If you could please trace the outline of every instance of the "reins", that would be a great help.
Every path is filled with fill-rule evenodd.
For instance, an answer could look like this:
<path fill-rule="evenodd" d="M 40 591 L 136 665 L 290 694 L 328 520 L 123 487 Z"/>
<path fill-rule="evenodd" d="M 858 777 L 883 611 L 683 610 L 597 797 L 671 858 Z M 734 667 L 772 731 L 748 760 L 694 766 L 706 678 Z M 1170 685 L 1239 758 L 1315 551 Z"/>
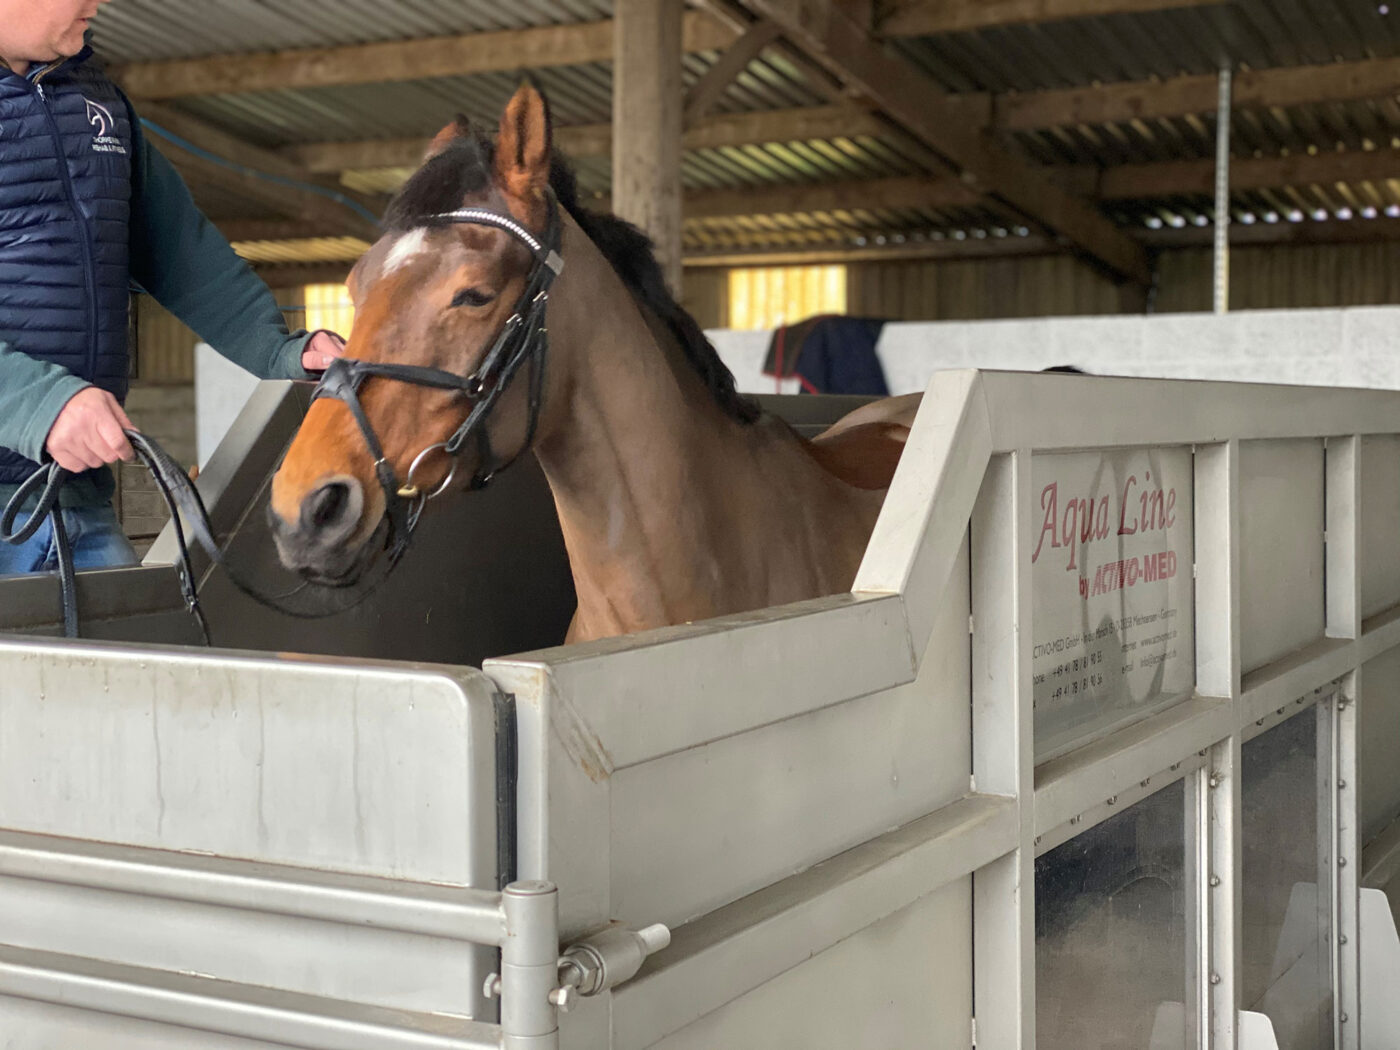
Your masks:
<path fill-rule="evenodd" d="M 310 585 L 308 581 L 281 595 L 266 595 L 237 573 L 218 544 L 203 498 L 186 473 L 158 443 L 135 430 L 124 431 L 136 454 L 150 472 L 170 512 L 179 555 L 176 566 L 185 607 L 198 623 L 205 646 L 211 644 L 209 628 L 201 606 L 185 529 L 241 592 L 264 607 L 298 618 L 319 618 L 344 612 L 364 601 L 384 581 L 406 552 L 425 503 L 445 491 L 456 475 L 456 458 L 473 438 L 480 458 L 469 487 L 480 490 L 529 448 L 537 431 L 547 352 L 546 311 L 549 287 L 563 268 L 558 206 L 551 192 L 547 197 L 548 221 L 543 243 L 511 217 L 473 207 L 429 217 L 431 224 L 470 223 L 503 229 L 528 249 L 534 262 L 514 310 L 475 370 L 466 377 L 435 368 L 337 358 L 329 365 L 312 396 L 339 399 L 351 412 L 374 460 L 376 475 L 385 493 L 388 528 L 381 568 L 362 589 L 317 586 L 318 591 L 353 595 L 335 607 L 300 608 L 287 601 Z M 447 441 L 427 446 L 414 457 L 405 480 L 398 479 L 359 400 L 359 388 L 370 376 L 455 392 L 472 405 L 465 419 Z M 0 514 L 0 541 L 20 545 L 32 537 L 47 517 L 52 523 L 61 590 L 65 637 L 79 638 L 75 578 L 70 541 L 63 520 L 58 495 L 70 472 L 50 462 L 27 477 Z M 484 424 L 504 391 L 526 361 L 530 367 L 527 432 L 521 446 L 504 462 L 497 461 Z M 440 450 L 455 461 L 445 479 L 427 493 L 414 482 L 414 474 L 427 455 Z M 37 491 L 39 501 L 24 525 L 16 530 L 13 525 L 23 505 Z"/>

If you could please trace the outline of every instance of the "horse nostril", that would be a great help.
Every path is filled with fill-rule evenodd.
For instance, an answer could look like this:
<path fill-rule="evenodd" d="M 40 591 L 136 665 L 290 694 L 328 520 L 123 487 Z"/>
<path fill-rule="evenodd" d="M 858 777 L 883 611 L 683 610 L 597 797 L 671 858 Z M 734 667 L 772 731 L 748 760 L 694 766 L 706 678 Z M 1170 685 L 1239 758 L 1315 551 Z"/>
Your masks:
<path fill-rule="evenodd" d="M 304 517 L 314 529 L 321 530 L 338 523 L 342 519 L 350 501 L 349 486 L 341 482 L 332 482 L 324 485 L 308 499 L 304 512 Z"/>

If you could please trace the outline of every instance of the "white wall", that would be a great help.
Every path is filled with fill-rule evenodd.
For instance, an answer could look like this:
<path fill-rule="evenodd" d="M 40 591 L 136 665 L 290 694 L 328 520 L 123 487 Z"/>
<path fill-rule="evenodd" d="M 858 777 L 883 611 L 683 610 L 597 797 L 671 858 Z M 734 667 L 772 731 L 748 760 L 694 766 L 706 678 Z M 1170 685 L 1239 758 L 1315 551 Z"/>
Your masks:
<path fill-rule="evenodd" d="M 1222 316 L 1200 313 L 1150 316 L 1084 317 L 968 322 L 904 322 L 885 325 L 877 349 L 892 394 L 923 391 L 934 371 L 951 368 L 1035 370 L 1054 365 L 1073 364 L 1092 372 L 1121 375 L 1394 388 L 1400 387 L 1400 306 L 1370 308 L 1241 312 Z M 760 372 L 770 336 L 767 332 L 712 331 L 708 333 L 745 392 L 796 392 L 794 380 L 779 385 Z"/>

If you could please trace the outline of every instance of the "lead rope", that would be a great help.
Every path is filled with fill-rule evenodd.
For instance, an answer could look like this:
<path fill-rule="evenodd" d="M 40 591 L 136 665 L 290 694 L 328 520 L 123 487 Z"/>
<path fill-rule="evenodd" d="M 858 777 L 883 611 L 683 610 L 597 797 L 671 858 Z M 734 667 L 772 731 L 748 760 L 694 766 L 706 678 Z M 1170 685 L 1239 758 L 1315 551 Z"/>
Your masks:
<path fill-rule="evenodd" d="M 294 618 L 313 619 L 339 614 L 359 605 L 382 584 L 392 566 L 390 559 L 381 559 L 384 568 L 348 600 L 317 609 L 298 608 L 286 602 L 311 584 L 304 582 L 283 594 L 271 595 L 259 591 L 233 570 L 215 537 L 209 515 L 200 492 L 179 464 L 153 439 L 135 430 L 123 430 L 135 453 L 149 471 L 169 511 L 178 550 L 176 568 L 185 608 L 196 621 L 204 646 L 212 645 L 208 622 L 201 607 L 186 529 L 213 562 L 221 567 L 238 590 L 262 606 Z M 70 544 L 59 504 L 59 490 L 71 474 L 53 462 L 43 465 L 23 482 L 0 514 L 0 540 L 18 546 L 32 537 L 47 517 L 52 522 L 62 600 L 64 637 L 79 638 L 75 575 Z M 23 526 L 15 530 L 14 523 L 24 502 L 38 490 L 38 503 Z M 325 592 L 341 588 L 319 588 Z"/>

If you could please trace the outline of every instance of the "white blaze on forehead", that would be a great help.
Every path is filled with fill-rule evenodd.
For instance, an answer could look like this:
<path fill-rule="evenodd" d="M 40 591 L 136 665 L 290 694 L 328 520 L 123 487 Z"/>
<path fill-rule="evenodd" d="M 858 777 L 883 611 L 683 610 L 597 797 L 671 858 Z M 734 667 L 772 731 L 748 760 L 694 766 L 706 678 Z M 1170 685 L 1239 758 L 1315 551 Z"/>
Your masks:
<path fill-rule="evenodd" d="M 386 275 L 393 272 L 412 258 L 426 249 L 427 227 L 420 227 L 402 235 L 393 245 L 386 256 L 381 273 Z"/>

